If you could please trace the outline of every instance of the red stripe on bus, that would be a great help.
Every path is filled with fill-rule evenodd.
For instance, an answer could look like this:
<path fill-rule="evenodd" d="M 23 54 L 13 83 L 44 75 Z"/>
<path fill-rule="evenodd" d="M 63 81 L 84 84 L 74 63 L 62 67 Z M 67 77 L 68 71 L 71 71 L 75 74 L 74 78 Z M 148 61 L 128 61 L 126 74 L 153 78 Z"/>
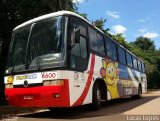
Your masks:
<path fill-rule="evenodd" d="M 87 81 L 87 82 L 83 91 L 81 95 L 77 100 L 72 106 L 74 106 L 81 105 L 84 101 L 88 93 L 91 83 L 93 77 L 95 62 L 95 55 L 92 54 L 91 60 L 91 64 L 89 74 Z"/>

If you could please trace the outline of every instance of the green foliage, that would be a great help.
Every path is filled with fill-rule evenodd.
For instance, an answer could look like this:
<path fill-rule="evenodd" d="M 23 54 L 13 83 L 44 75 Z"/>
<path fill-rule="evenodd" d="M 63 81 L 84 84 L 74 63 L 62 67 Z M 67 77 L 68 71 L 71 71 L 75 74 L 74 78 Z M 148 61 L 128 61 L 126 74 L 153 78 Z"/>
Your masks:
<path fill-rule="evenodd" d="M 99 18 L 101 19 L 98 19 L 94 21 L 92 21 L 93 26 L 94 25 L 105 33 L 105 34 L 109 34 L 108 31 L 109 31 L 108 27 L 107 29 L 104 29 L 104 26 L 107 20 L 105 19 Z"/>
<path fill-rule="evenodd" d="M 87 14 L 83 13 L 77 13 L 83 17 L 83 18 L 88 19 L 87 16 Z"/>
<path fill-rule="evenodd" d="M 41 15 L 57 11 L 62 10 L 69 10 L 74 11 L 76 8 L 75 4 L 72 3 L 72 0 L 26 0 L 1 0 L 0 3 L 0 12 L 1 12 L 0 16 L 0 20 L 2 21 L 0 24 L 0 37 L 2 38 L 10 38 L 11 33 L 14 27 L 26 21 Z M 9 37 L 8 36 L 9 34 Z"/>
<path fill-rule="evenodd" d="M 134 43 L 132 44 L 134 44 L 138 47 L 143 50 L 148 50 L 155 51 L 155 48 L 154 41 L 151 40 L 151 39 L 144 37 L 138 37 Z"/>
<path fill-rule="evenodd" d="M 125 36 L 124 38 L 123 34 L 115 34 L 117 35 L 112 35 L 113 40 L 115 40 L 123 46 L 127 48 L 129 46 L 127 42 L 125 40 Z"/>

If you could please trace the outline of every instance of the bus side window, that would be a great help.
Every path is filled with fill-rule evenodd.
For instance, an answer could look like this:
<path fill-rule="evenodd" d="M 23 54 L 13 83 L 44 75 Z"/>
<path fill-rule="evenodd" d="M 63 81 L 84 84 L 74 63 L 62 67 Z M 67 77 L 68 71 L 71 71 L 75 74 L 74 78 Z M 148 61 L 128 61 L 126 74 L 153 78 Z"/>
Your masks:
<path fill-rule="evenodd" d="M 116 44 L 112 43 L 112 59 L 117 61 L 117 53 Z"/>
<path fill-rule="evenodd" d="M 71 38 L 70 45 L 71 49 L 70 50 L 70 67 L 74 69 L 76 69 L 80 71 L 84 71 L 87 67 L 87 44 L 86 29 L 83 25 L 78 22 L 76 22 L 72 20 L 70 27 L 70 40 Z M 78 43 L 74 42 L 76 41 L 72 39 L 76 38 L 75 37 L 74 38 L 76 30 L 80 29 L 78 30 L 80 30 L 80 36 L 79 40 L 80 39 Z"/>
<path fill-rule="evenodd" d="M 138 69 L 137 60 L 133 55 L 133 65 L 135 69 Z"/>
<path fill-rule="evenodd" d="M 107 52 L 107 56 L 110 58 L 112 58 L 112 49 L 111 42 L 108 38 L 104 41 L 106 41 L 105 44 L 105 45 Z"/>
<path fill-rule="evenodd" d="M 126 51 L 127 64 L 128 66 L 133 67 L 132 58 L 131 54 Z"/>
<path fill-rule="evenodd" d="M 89 27 L 88 26 L 89 40 L 91 50 L 96 51 L 94 52 L 98 52 L 98 43 L 97 38 L 98 40 L 97 36 L 97 32 L 91 28 Z"/>
<path fill-rule="evenodd" d="M 119 57 L 118 55 L 119 59 L 119 62 L 123 64 L 126 64 L 125 52 L 124 49 L 119 46 L 118 49 L 118 53 Z"/>
<path fill-rule="evenodd" d="M 145 74 L 145 66 L 143 62 L 142 65 L 142 70 Z"/>
<path fill-rule="evenodd" d="M 105 45 L 107 52 L 107 56 L 112 59 L 116 61 L 117 61 L 117 55 L 116 44 L 115 44 L 112 42 L 111 41 L 108 37 L 105 41 L 106 41 L 105 44 Z"/>
<path fill-rule="evenodd" d="M 104 44 L 104 40 L 103 36 L 97 33 L 98 40 L 98 44 L 99 52 L 101 55 L 105 56 Z"/>
<path fill-rule="evenodd" d="M 141 66 L 142 65 L 140 61 L 138 59 L 138 67 L 139 71 L 142 71 Z"/>

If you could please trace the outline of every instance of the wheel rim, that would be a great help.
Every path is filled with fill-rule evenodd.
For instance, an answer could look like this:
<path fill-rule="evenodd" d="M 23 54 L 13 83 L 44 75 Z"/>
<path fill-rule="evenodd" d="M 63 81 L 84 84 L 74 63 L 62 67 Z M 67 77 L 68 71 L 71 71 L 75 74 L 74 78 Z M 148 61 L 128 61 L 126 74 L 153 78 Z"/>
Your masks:
<path fill-rule="evenodd" d="M 101 102 L 101 94 L 100 89 L 97 89 L 97 96 L 98 104 L 102 103 Z"/>

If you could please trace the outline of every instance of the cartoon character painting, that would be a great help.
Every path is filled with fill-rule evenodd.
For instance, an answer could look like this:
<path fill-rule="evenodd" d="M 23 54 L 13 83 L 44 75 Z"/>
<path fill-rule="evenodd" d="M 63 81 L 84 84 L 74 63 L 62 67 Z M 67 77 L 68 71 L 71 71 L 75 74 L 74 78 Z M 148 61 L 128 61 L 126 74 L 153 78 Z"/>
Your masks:
<path fill-rule="evenodd" d="M 7 80 L 7 82 L 8 84 L 12 84 L 14 80 L 13 76 L 9 76 Z"/>
<path fill-rule="evenodd" d="M 113 99 L 115 98 L 119 98 L 119 95 L 117 86 L 119 78 L 119 74 L 118 63 L 116 62 L 111 61 L 107 59 L 103 59 L 102 62 L 103 67 L 101 68 L 100 73 L 101 75 L 104 79 L 106 83 L 108 92 L 110 93 L 110 97 Z"/>

